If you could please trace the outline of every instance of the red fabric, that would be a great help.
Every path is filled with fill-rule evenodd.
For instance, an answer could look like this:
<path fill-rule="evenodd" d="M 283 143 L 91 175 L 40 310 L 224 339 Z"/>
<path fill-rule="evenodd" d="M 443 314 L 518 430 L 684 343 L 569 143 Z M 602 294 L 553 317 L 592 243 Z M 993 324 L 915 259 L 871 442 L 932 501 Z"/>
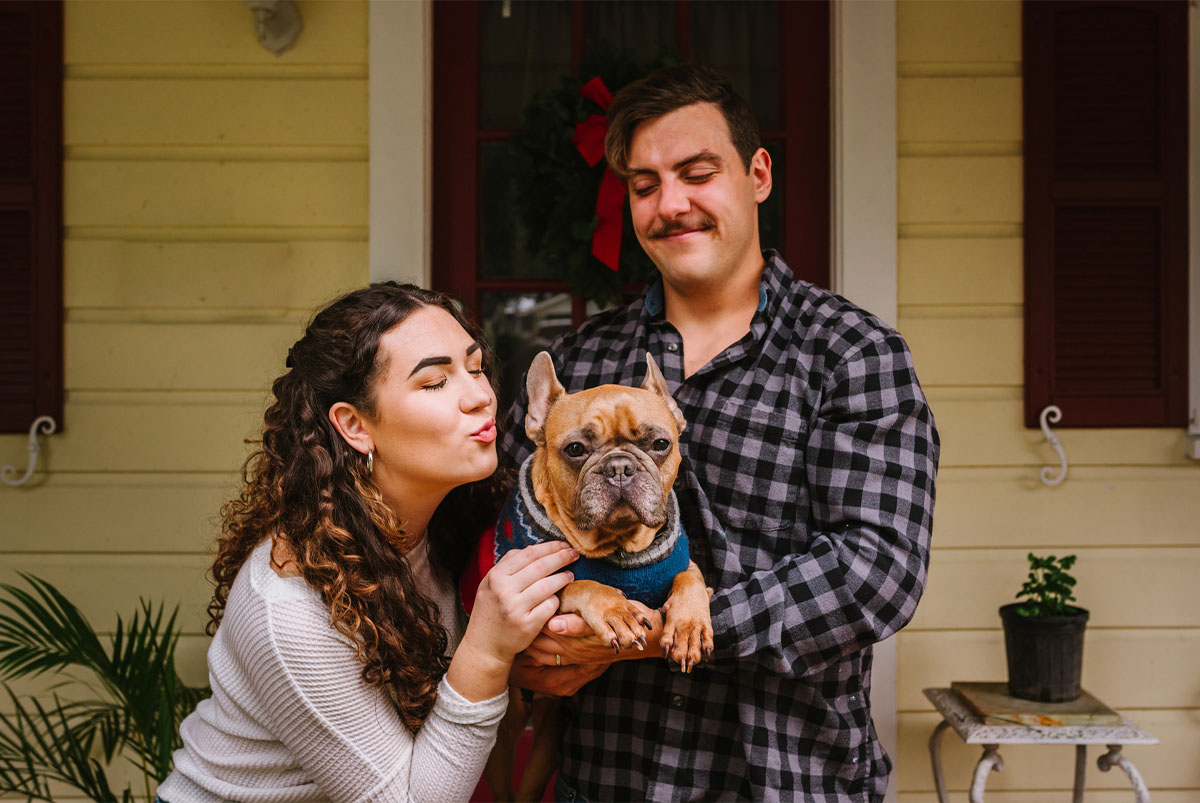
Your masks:
<path fill-rule="evenodd" d="M 592 254 L 600 261 L 614 271 L 618 269 L 622 232 L 622 219 L 625 196 L 625 185 L 611 169 L 606 170 L 598 192 L 595 213 L 598 223 L 592 237 Z M 603 115 L 594 114 L 577 124 L 572 142 L 590 166 L 594 166 L 604 157 L 604 139 L 608 123 Z M 614 97 L 598 75 L 581 87 L 580 94 L 606 110 Z"/>
<path fill-rule="evenodd" d="M 606 118 L 602 115 L 594 114 L 576 125 L 575 133 L 572 139 L 572 143 L 579 151 L 589 166 L 594 166 L 604 157 L 604 140 L 607 128 Z"/>
<path fill-rule="evenodd" d="M 460 598 L 468 615 L 472 612 L 479 585 L 483 578 L 495 563 L 495 525 L 482 532 L 473 555 L 466 566 L 460 579 Z"/>

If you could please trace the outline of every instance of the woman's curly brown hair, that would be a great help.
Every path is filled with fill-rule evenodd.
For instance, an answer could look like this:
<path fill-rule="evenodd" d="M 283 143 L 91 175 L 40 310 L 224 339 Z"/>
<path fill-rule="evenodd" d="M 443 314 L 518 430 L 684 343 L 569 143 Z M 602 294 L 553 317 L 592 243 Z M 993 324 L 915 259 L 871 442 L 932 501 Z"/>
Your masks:
<path fill-rule="evenodd" d="M 414 286 L 385 282 L 346 294 L 320 311 L 288 354 L 288 371 L 273 382 L 274 401 L 266 410 L 261 442 L 243 466 L 243 491 L 222 508 L 223 525 L 212 573 L 216 584 L 207 631 L 211 636 L 219 626 L 234 578 L 252 550 L 266 538 L 287 537 L 299 572 L 329 606 L 332 625 L 355 644 L 366 683 L 389 690 L 408 729 L 416 732 L 434 704 L 437 686 L 448 665 L 446 632 L 439 622 L 437 607 L 419 592 L 403 555 L 420 533 L 407 533 L 370 478 L 365 457 L 347 445 L 328 418 L 332 404 L 343 400 L 370 416 L 374 414 L 375 388 L 385 363 L 379 357 L 380 336 L 418 309 L 429 305 L 447 310 L 480 345 L 486 369 L 493 365 L 491 354 L 479 330 L 450 297 Z M 476 536 L 495 514 L 498 491 L 495 477 L 455 489 L 442 501 L 427 529 L 432 566 L 446 578 L 457 581 Z"/>

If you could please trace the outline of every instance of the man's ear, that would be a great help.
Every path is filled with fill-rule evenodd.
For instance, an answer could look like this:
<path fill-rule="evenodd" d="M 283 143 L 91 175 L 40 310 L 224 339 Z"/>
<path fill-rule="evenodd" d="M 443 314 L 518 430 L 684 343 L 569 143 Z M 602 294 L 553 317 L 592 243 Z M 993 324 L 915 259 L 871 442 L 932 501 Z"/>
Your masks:
<path fill-rule="evenodd" d="M 351 404 L 344 402 L 338 402 L 331 406 L 328 414 L 331 422 L 340 435 L 350 447 L 365 455 L 373 451 L 373 439 L 367 428 L 367 421 L 364 415 Z"/>
<path fill-rule="evenodd" d="M 771 159 L 769 153 L 763 148 L 759 148 L 753 156 L 751 161 L 749 173 L 755 180 L 755 201 L 760 204 L 768 198 L 771 192 L 773 183 L 771 168 Z"/>
<path fill-rule="evenodd" d="M 681 411 L 670 393 L 664 377 L 650 353 L 646 352 L 647 372 L 641 388 L 654 392 L 660 395 L 673 415 L 679 432 L 684 430 L 686 423 Z"/>
<path fill-rule="evenodd" d="M 538 446 L 545 446 L 545 425 L 548 414 L 555 401 L 565 392 L 556 375 L 552 359 L 548 353 L 544 351 L 536 355 L 527 374 L 527 390 L 528 402 L 525 423 L 526 435 Z"/>

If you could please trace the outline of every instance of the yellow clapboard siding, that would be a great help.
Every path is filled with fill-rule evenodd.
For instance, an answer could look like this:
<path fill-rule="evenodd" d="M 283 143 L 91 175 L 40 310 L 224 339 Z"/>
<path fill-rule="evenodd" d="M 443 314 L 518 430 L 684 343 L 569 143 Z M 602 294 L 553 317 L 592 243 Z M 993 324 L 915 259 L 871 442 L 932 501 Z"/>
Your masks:
<path fill-rule="evenodd" d="M 904 78 L 898 81 L 898 139 L 900 143 L 1017 142 L 1022 139 L 1021 123 L 1022 111 L 1021 80 L 1015 77 L 945 77 L 941 78 Z"/>
<path fill-rule="evenodd" d="M 111 403 L 67 403 L 64 415 L 68 423 L 65 431 L 49 440 L 43 451 L 41 469 L 53 472 L 216 472 L 225 475 L 239 470 L 248 452 L 243 440 L 260 434 L 267 395 L 264 390 L 260 401 L 223 401 L 204 403 L 193 398 L 175 403 L 159 399 L 151 404 L 132 404 L 120 398 Z M 17 436 L 0 439 L 1 454 L 13 454 Z"/>
<path fill-rule="evenodd" d="M 367 220 L 368 180 L 367 164 L 355 162 L 184 162 L 68 161 L 65 165 L 64 219 L 67 226 L 333 226 L 363 226 Z"/>
<path fill-rule="evenodd" d="M 1157 803 L 1159 787 L 1183 789 L 1200 787 L 1200 762 L 1196 762 L 1196 745 L 1200 743 L 1200 721 L 1196 711 L 1148 710 L 1124 712 L 1134 722 L 1161 740 L 1158 745 L 1128 745 L 1121 750 L 1139 769 Z M 1071 745 L 1002 745 L 1000 751 L 1006 769 L 991 774 L 987 784 L 986 799 L 991 803 L 994 791 L 1013 790 L 1042 790 L 1042 801 L 1069 800 L 1073 780 L 1075 748 Z M 936 713 L 901 713 L 899 717 L 899 765 L 901 790 L 932 794 L 934 788 L 928 751 L 928 739 L 939 719 Z M 965 745 L 951 729 L 942 738 L 943 767 L 948 788 L 953 800 L 965 800 L 975 766 L 983 752 L 981 745 Z M 1088 748 L 1087 801 L 1092 801 L 1093 790 L 1120 790 L 1128 802 L 1133 797 L 1127 776 L 1117 768 L 1105 773 L 1096 768 L 1096 760 L 1106 749 L 1094 744 Z"/>
<path fill-rule="evenodd" d="M 922 387 L 943 385 L 962 386 L 1020 386 L 1023 382 L 1023 319 L 1019 317 L 974 317 L 970 307 L 963 307 L 960 317 L 919 318 L 902 311 L 897 327 L 912 349 Z"/>
<path fill-rule="evenodd" d="M 1091 627 L 1086 630 L 1082 682 L 1083 687 L 1117 709 L 1145 709 L 1187 706 L 1200 708 L 1200 688 L 1197 684 L 1197 669 L 1200 665 L 1200 629 L 1111 629 Z M 902 631 L 898 638 L 898 710 L 919 711 L 934 710 L 920 690 L 930 687 L 948 687 L 954 680 L 1005 681 L 1007 677 L 1003 636 L 997 616 L 994 629 L 966 631 Z"/>
<path fill-rule="evenodd" d="M 1004 398 L 1001 387 L 992 399 L 986 389 L 978 393 L 961 392 L 955 388 L 930 387 L 926 389 L 941 438 L 941 467 L 977 466 L 988 467 L 1024 465 L 1031 467 L 1031 475 L 1036 479 L 1039 467 L 1050 465 L 1056 472 L 1060 463 L 1038 428 L 1024 428 L 1023 402 L 1016 398 Z M 1072 467 L 1091 465 L 1196 465 L 1185 457 L 1186 435 L 1183 429 L 1154 428 L 1150 429 L 1062 429 L 1058 431 Z M 919 376 L 924 377 L 924 356 L 917 350 L 914 355 Z"/>
<path fill-rule="evenodd" d="M 962 2 L 958 0 L 901 0 L 896 5 L 897 57 L 898 62 L 1019 62 L 1021 58 L 1021 22 L 1020 3 L 1016 0 Z"/>
<path fill-rule="evenodd" d="M 141 242 L 68 239 L 65 244 L 65 304 L 68 309 L 81 307 L 127 309 L 197 307 L 202 308 L 283 308 L 312 310 L 341 293 L 369 283 L 368 245 L 364 242 L 295 241 L 289 242 Z"/>
<path fill-rule="evenodd" d="M 945 468 L 938 473 L 934 541 L 938 547 L 970 547 L 1042 545 L 1126 546 L 1133 542 L 1146 545 L 1200 545 L 1200 494 L 1196 493 L 1198 469 L 1190 464 L 1172 468 L 1074 467 L 1064 483 L 1051 489 L 1042 484 L 1036 471 L 1017 469 L 981 469 Z"/>
<path fill-rule="evenodd" d="M 208 685 L 208 674 L 206 660 L 207 652 L 212 639 L 201 632 L 182 634 L 177 647 L 176 658 L 176 667 L 183 682 L 193 686 Z M 207 565 L 211 565 L 211 559 L 207 559 Z"/>
<path fill-rule="evenodd" d="M 67 146 L 104 145 L 314 146 L 366 146 L 368 138 L 367 82 L 360 80 L 68 80 L 65 84 L 65 105 L 70 109 L 64 135 Z"/>
<path fill-rule="evenodd" d="M 80 553 L 59 555 L 47 554 L 0 554 L 0 582 L 23 585 L 16 571 L 32 574 L 51 582 L 81 610 L 97 632 L 112 632 L 118 615 L 125 619 L 139 609 L 139 597 L 155 604 L 164 603 L 169 611 L 178 603 L 180 607 L 178 622 L 184 632 L 200 634 L 208 617 L 205 611 L 211 595 L 211 586 L 205 575 L 211 564 L 211 558 L 204 554 L 185 555 Z"/>
<path fill-rule="evenodd" d="M 351 2 L 311 0 L 297 4 L 303 17 L 303 29 L 293 49 L 280 57 L 263 48 L 255 39 L 253 14 L 241 3 L 194 0 L 187 2 L 151 3 L 128 0 L 73 0 L 67 3 L 64 23 L 65 61 L 69 64 L 222 64 L 275 65 L 365 63 L 367 59 L 367 3 L 357 0 Z"/>
<path fill-rule="evenodd" d="M 1200 605 L 1180 603 L 1195 598 L 1196 577 L 1200 575 L 1200 547 L 1161 547 L 1034 549 L 1037 554 L 1075 554 L 1079 558 L 1071 573 L 1079 580 L 1075 592 L 1078 605 L 1090 610 L 1089 626 L 1108 628 L 1134 628 L 1151 624 L 1156 627 L 1200 627 Z M 916 630 L 956 628 L 974 629 L 999 627 L 997 607 L 1012 601 L 1028 573 L 1027 547 L 1012 549 L 933 549 L 925 593 L 910 627 Z M 1138 543 L 1138 533 L 1130 532 L 1130 543 Z"/>
<path fill-rule="evenodd" d="M 1022 220 L 1023 187 L 1022 158 L 1013 156 L 958 156 L 936 157 L 914 156 L 898 158 L 898 218 L 900 224 L 958 223 L 1016 223 Z"/>
<path fill-rule="evenodd" d="M 238 491 L 238 475 L 170 474 L 51 474 L 33 491 L 7 494 L 4 501 L 5 513 L 0 519 L 0 543 L 6 551 L 39 551 L 193 552 L 209 550 L 219 532 L 219 507 Z"/>
<path fill-rule="evenodd" d="M 901 238 L 898 245 L 898 301 L 901 306 L 915 304 L 1023 304 L 1023 242 L 1018 238 L 981 237 L 977 238 Z"/>
<path fill-rule="evenodd" d="M 289 318 L 279 323 L 236 324 L 224 322 L 166 324 L 144 323 L 69 323 L 65 326 L 66 384 L 72 390 L 176 389 L 237 390 L 264 388 L 285 370 L 284 363 L 288 347 L 303 335 L 303 326 Z"/>

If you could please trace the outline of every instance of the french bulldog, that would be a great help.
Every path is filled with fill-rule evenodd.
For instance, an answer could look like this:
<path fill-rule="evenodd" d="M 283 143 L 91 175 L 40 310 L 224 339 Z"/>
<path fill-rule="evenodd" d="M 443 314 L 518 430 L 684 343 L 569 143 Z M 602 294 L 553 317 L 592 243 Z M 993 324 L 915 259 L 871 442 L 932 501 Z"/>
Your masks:
<path fill-rule="evenodd" d="M 527 375 L 528 403 L 524 429 L 537 448 L 520 469 L 518 483 L 501 512 L 492 543 L 491 563 L 508 550 L 553 538 L 565 540 L 582 555 L 570 568 L 576 578 L 560 592 L 559 613 L 576 613 L 614 650 L 643 649 L 652 626 L 631 600 L 663 611 L 662 654 L 688 673 L 713 651 L 710 594 L 698 566 L 689 558 L 687 537 L 679 524 L 679 508 L 672 489 L 681 461 L 678 439 L 686 424 L 653 358 L 647 353 L 647 374 L 640 388 L 606 384 L 569 395 L 557 378 L 550 355 L 544 351 L 535 357 Z M 554 768 L 557 733 L 554 698 L 535 698 L 530 705 L 515 688 L 485 775 L 496 799 L 539 800 Z M 516 741 L 532 714 L 535 739 L 519 790 L 512 789 L 512 758 Z"/>

